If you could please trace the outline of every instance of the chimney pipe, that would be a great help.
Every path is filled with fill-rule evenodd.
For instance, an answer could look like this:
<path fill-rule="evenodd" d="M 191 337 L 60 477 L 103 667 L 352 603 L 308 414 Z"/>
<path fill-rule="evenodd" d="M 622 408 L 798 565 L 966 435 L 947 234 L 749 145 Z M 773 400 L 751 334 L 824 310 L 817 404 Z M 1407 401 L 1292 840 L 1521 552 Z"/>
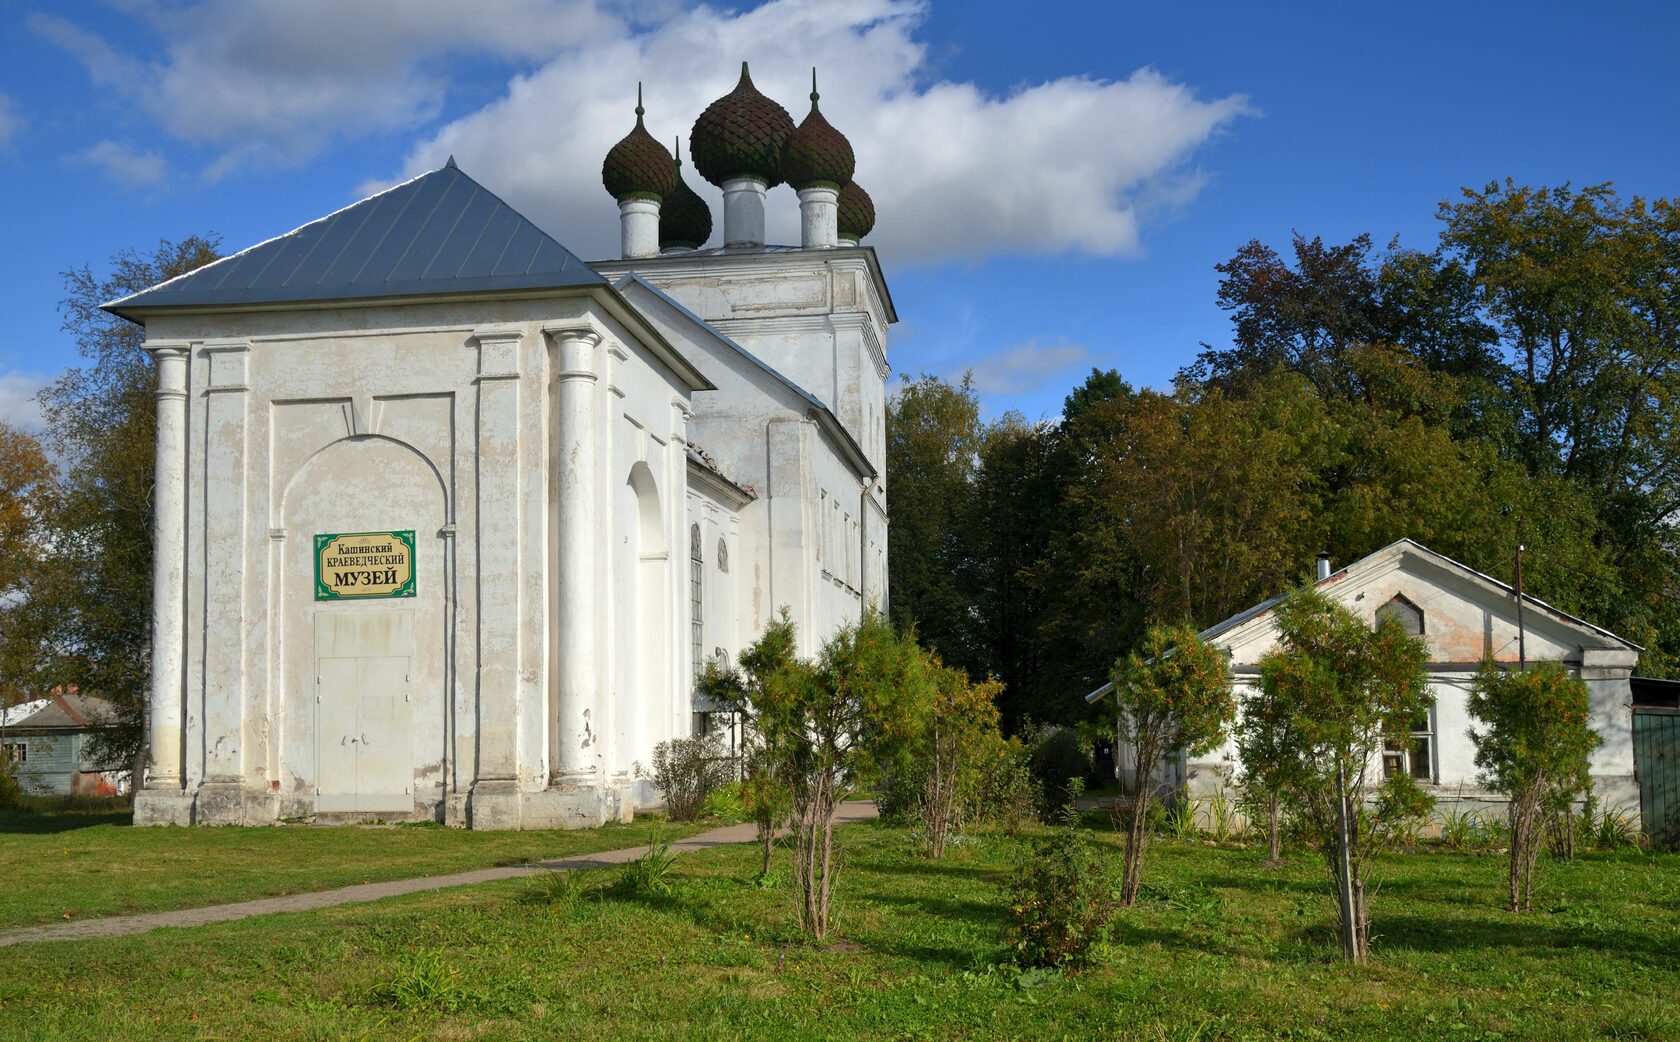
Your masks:
<path fill-rule="evenodd" d="M 1331 574 L 1331 555 L 1327 552 L 1321 552 L 1317 555 L 1316 566 L 1316 577 L 1317 581 L 1321 582 L 1327 579 Z"/>

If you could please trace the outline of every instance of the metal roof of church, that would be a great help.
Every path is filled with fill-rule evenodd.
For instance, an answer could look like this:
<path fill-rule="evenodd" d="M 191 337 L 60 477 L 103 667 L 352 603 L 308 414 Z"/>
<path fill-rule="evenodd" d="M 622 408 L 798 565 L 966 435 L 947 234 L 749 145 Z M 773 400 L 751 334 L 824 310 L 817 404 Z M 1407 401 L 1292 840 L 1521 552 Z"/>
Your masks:
<path fill-rule="evenodd" d="M 458 168 L 452 157 L 447 164 L 280 236 L 102 307 L 130 320 L 152 308 L 232 306 L 606 285 L 606 281 L 566 248 Z"/>

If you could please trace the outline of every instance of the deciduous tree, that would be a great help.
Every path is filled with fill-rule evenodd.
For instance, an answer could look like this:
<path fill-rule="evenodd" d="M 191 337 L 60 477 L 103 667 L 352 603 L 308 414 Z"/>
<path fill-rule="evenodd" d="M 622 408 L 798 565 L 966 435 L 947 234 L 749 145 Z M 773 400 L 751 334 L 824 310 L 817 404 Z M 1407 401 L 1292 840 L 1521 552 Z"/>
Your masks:
<path fill-rule="evenodd" d="M 1507 795 L 1510 834 L 1509 902 L 1512 912 L 1531 909 L 1533 872 L 1539 851 L 1542 813 L 1550 805 L 1569 805 L 1590 787 L 1589 756 L 1602 740 L 1589 724 L 1590 698 L 1585 682 L 1554 663 L 1545 663 L 1528 670 L 1511 672 L 1489 662 L 1479 671 L 1468 702 L 1469 712 L 1482 728 L 1471 733 L 1477 749 L 1475 762 L 1490 785 Z"/>
<path fill-rule="evenodd" d="M 1112 675 L 1117 709 L 1118 739 L 1131 745 L 1134 753 L 1133 803 L 1123 867 L 1121 903 L 1128 906 L 1136 902 L 1148 830 L 1148 809 L 1154 794 L 1154 773 L 1163 757 L 1179 753 L 1196 757 L 1222 744 L 1236 712 L 1225 651 L 1200 638 L 1192 626 L 1152 626 L 1138 646 L 1116 663 Z"/>
<path fill-rule="evenodd" d="M 153 490 L 156 430 L 154 365 L 142 348 L 144 329 L 99 309 L 99 305 L 217 260 L 217 238 L 193 236 L 177 242 L 163 241 L 148 255 L 126 250 L 111 259 L 109 274 L 98 276 L 87 266 L 64 273 L 67 295 L 60 305 L 64 330 L 71 335 L 87 365 L 68 370 L 40 394 L 48 443 L 66 463 L 62 498 L 57 507 L 52 542 L 58 584 L 50 607 L 56 647 L 64 654 L 53 672 L 112 703 L 115 725 L 95 735 L 96 757 L 135 763 L 137 770 L 144 764 L 143 730 L 150 671 Z"/>
<path fill-rule="evenodd" d="M 1261 681 L 1278 712 L 1286 717 L 1288 743 L 1281 751 L 1278 770 L 1294 812 L 1325 859 L 1337 901 L 1339 934 L 1344 957 L 1362 962 L 1369 948 L 1369 923 L 1366 908 L 1367 856 L 1381 819 L 1370 810 L 1373 769 L 1387 740 L 1404 741 L 1411 721 L 1429 708 L 1425 676 L 1426 642 L 1403 632 L 1397 622 L 1388 619 L 1374 631 L 1349 611 L 1311 588 L 1294 592 L 1276 609 L 1279 643 L 1261 662 Z"/>

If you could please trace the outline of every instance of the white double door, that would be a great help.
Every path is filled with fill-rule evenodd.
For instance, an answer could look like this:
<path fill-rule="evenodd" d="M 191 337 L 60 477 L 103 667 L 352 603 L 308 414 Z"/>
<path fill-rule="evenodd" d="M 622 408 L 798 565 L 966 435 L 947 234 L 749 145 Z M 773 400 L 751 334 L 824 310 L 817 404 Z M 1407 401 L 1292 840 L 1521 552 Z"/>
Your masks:
<path fill-rule="evenodd" d="M 413 612 L 358 605 L 316 613 L 316 682 L 317 810 L 321 812 L 412 812 L 414 805 L 414 729 L 411 679 L 414 663 Z"/>

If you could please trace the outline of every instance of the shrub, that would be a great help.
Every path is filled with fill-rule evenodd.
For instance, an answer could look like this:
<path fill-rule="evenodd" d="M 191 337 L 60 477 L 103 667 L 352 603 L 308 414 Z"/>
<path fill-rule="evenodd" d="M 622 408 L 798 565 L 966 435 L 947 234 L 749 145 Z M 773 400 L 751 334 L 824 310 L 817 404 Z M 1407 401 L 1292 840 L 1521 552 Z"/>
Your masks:
<path fill-rule="evenodd" d="M 668 818 L 673 821 L 690 821 L 700 814 L 708 795 L 732 780 L 732 763 L 725 755 L 715 735 L 674 739 L 658 743 L 653 754 L 654 782 L 664 795 Z"/>
<path fill-rule="evenodd" d="M 0 755 L 0 810 L 12 810 L 20 808 L 24 801 L 21 789 L 15 777 L 13 766 L 8 757 Z"/>
<path fill-rule="evenodd" d="M 1509 796 L 1510 858 L 1508 905 L 1515 912 L 1531 909 L 1533 872 L 1547 817 L 1567 810 L 1577 796 L 1589 790 L 1589 756 L 1601 740 L 1590 724 L 1590 696 L 1584 681 L 1551 662 L 1530 669 L 1508 673 L 1489 660 L 1477 676 L 1468 703 L 1471 716 L 1486 729 L 1471 732 L 1477 749 L 1475 761 L 1489 784 Z"/>
<path fill-rule="evenodd" d="M 1009 938 L 1015 961 L 1022 966 L 1051 967 L 1077 966 L 1089 962 L 1106 937 L 1116 908 L 1116 896 L 1106 857 L 1102 856 L 1088 831 L 1065 826 L 1034 842 L 1031 855 L 1023 859 L 1008 887 Z"/>
<path fill-rule="evenodd" d="M 734 822 L 746 820 L 749 816 L 740 782 L 732 781 L 707 794 L 700 811 L 701 817 Z"/>
<path fill-rule="evenodd" d="M 1371 825 L 1373 844 L 1409 849 L 1415 847 L 1435 807 L 1436 800 L 1423 790 L 1409 774 L 1397 773 L 1385 781 L 1378 793 Z"/>
<path fill-rule="evenodd" d="M 1089 769 L 1089 758 L 1074 728 L 1057 726 L 1038 729 L 1030 734 L 1030 769 L 1041 794 L 1040 812 L 1047 817 L 1061 810 L 1073 797 L 1074 780 L 1083 780 Z"/>
<path fill-rule="evenodd" d="M 1043 796 L 1031 768 L 1029 747 L 1020 738 L 995 736 L 990 741 L 991 748 L 981 754 L 980 781 L 973 795 L 974 804 L 968 812 L 972 820 L 1000 823 L 1011 835 L 1036 819 Z"/>

